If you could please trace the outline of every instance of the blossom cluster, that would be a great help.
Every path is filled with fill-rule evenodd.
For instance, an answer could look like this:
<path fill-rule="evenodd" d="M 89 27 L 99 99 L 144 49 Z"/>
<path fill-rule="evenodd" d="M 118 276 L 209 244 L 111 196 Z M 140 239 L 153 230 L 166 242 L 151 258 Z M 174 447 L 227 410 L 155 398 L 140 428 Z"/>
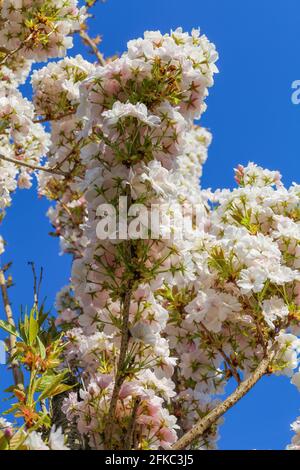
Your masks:
<path fill-rule="evenodd" d="M 175 384 L 172 380 L 176 359 L 171 355 L 165 333 L 169 315 L 158 295 L 161 288 L 184 287 L 194 276 L 190 254 L 173 240 L 152 242 L 140 240 L 118 243 L 108 240 L 100 241 L 96 239 L 97 207 L 104 202 L 117 203 L 120 196 L 127 197 L 129 206 L 134 202 L 142 202 L 147 205 L 164 202 L 168 205 L 175 201 L 182 204 L 190 204 L 192 196 L 202 202 L 198 184 L 201 165 L 206 159 L 206 150 L 211 138 L 205 130 L 193 127 L 193 119 L 201 114 L 215 68 L 216 53 L 212 45 L 195 30 L 190 37 L 179 29 L 164 37 L 159 32 L 148 32 L 143 39 L 129 42 L 127 54 L 97 70 L 80 86 L 81 100 L 77 113 L 86 124 L 77 138 L 85 140 L 81 152 L 81 161 L 86 170 L 81 186 L 87 205 L 87 221 L 82 227 L 82 237 L 89 241 L 81 257 L 76 258 L 73 265 L 72 281 L 76 297 L 81 309 L 79 316 L 69 316 L 77 325 L 66 334 L 70 343 L 68 349 L 68 362 L 84 370 L 85 390 L 81 390 L 79 400 L 73 393 L 67 401 L 64 408 L 70 419 L 76 418 L 80 432 L 88 436 L 90 447 L 102 448 L 106 444 L 104 433 L 115 391 L 117 396 L 112 425 L 112 445 L 135 445 L 139 448 L 168 448 L 176 439 L 177 420 L 171 400 L 176 395 Z M 128 341 L 126 357 L 132 355 L 131 364 L 127 368 L 124 379 L 120 380 L 118 368 L 121 356 L 124 313 L 127 292 L 130 292 L 130 305 L 128 309 Z M 193 176 L 195 184 L 192 188 L 181 184 L 178 192 L 178 182 L 184 180 L 179 167 L 185 168 L 185 160 L 190 160 L 186 169 Z M 128 443 L 124 442 L 124 428 L 134 419 L 135 435 L 128 437 Z M 159 225 L 160 236 L 165 228 Z M 133 257 L 137 266 L 131 265 Z"/>
<path fill-rule="evenodd" d="M 34 431 L 29 434 L 24 443 L 24 448 L 27 450 L 36 450 L 40 451 L 49 450 L 59 451 L 66 450 L 70 449 L 65 445 L 64 441 L 65 439 L 61 428 L 56 429 L 55 426 L 52 426 L 47 443 L 43 438 L 42 433 Z"/>
<path fill-rule="evenodd" d="M 70 76 L 61 71 L 68 67 L 64 61 L 56 65 L 56 94 L 42 77 L 51 76 L 52 65 L 35 76 L 36 104 L 45 103 L 52 108 L 39 113 L 59 116 L 63 108 L 72 115 L 58 119 L 58 127 L 71 118 L 74 131 L 72 144 L 76 149 L 63 168 L 71 173 L 66 187 L 63 178 L 41 176 L 40 185 L 45 194 L 59 201 L 49 215 L 61 239 L 62 250 L 73 253 L 72 284 L 59 294 L 58 323 L 66 329 L 68 365 L 81 374 L 85 387 L 78 393 L 71 393 L 63 408 L 69 420 L 76 423 L 80 433 L 87 437 L 91 448 L 169 448 L 180 433 L 186 431 L 201 417 L 215 407 L 231 376 L 239 382 L 255 369 L 271 346 L 276 345 L 278 353 L 271 369 L 276 373 L 289 375 L 297 383 L 299 303 L 299 186 L 284 189 L 279 173 L 265 170 L 251 163 L 246 167 L 239 166 L 235 173 L 238 189 L 212 192 L 199 189 L 199 181 L 212 137 L 208 131 L 192 123 L 205 109 L 204 100 L 212 83 L 217 55 L 213 46 L 195 30 L 190 36 L 179 29 L 164 36 L 157 32 L 146 32 L 144 38 L 128 42 L 128 52 L 103 67 L 86 70 L 86 76 L 73 84 L 64 85 Z M 97 225 L 101 217 L 97 210 L 101 204 L 110 203 L 118 210 L 120 197 L 126 198 L 128 207 L 137 203 L 149 207 L 154 204 L 164 205 L 166 215 L 174 210 L 174 203 L 189 213 L 196 204 L 201 216 L 182 237 L 177 237 L 177 226 L 170 228 L 163 216 L 157 227 L 159 237 L 121 241 L 117 236 L 104 240 L 97 239 Z M 202 448 L 215 448 L 220 421 L 193 445 Z M 63 147 L 61 139 L 51 158 L 59 158 L 59 149 Z M 106 442 L 107 421 L 111 428 L 110 442 Z M 140 233 L 149 229 L 139 220 Z M 59 96 L 64 96 L 64 106 L 57 105 Z M 124 430 L 129 427 L 134 430 L 130 436 Z"/>
<path fill-rule="evenodd" d="M 56 236 L 60 238 L 61 251 L 73 255 L 70 284 L 58 293 L 55 306 L 58 314 L 55 324 L 64 337 L 64 364 L 78 381 L 78 387 L 70 392 L 72 385 L 64 384 L 65 397 L 61 408 L 68 423 L 65 436 L 60 428 L 53 426 L 47 437 L 39 430 L 27 430 L 21 445 L 31 450 L 67 450 L 68 430 L 73 426 L 88 449 L 170 449 L 180 436 L 218 405 L 229 381 L 240 382 L 250 376 L 271 350 L 275 354 L 267 372 L 287 376 L 300 389 L 299 355 L 300 344 L 300 185 L 284 188 L 279 172 L 266 170 L 252 163 L 235 169 L 236 189 L 215 191 L 200 189 L 200 179 L 212 137 L 208 130 L 194 123 L 206 109 L 205 100 L 213 83 L 218 55 L 213 44 L 197 29 L 187 34 L 180 28 L 163 35 L 158 31 L 146 31 L 143 38 L 129 41 L 126 52 L 102 66 L 90 63 L 81 56 L 63 58 L 34 71 L 31 77 L 33 102 L 22 97 L 19 87 L 28 77 L 32 62 L 63 56 L 72 43 L 71 34 L 78 29 L 86 14 L 85 9 L 78 9 L 76 0 L 51 0 L 43 1 L 3 0 L 1 4 L 0 63 L 0 218 L 11 201 L 11 194 L 18 187 L 28 189 L 42 162 L 44 171 L 38 171 L 38 192 L 53 202 L 48 212 Z M 155 236 L 142 216 L 135 220 L 135 230 L 126 237 L 120 236 L 128 226 L 113 227 L 106 239 L 99 239 L 97 229 L 104 218 L 99 208 L 106 204 L 121 213 L 123 203 L 127 212 L 139 206 L 165 208 L 154 226 Z M 215 449 L 219 436 L 220 419 L 190 444 L 190 448 Z M 0 419 L 0 431 L 10 439 L 14 429 L 10 422 Z M 190 223 L 183 234 L 178 220 L 181 212 L 188 215 Z M 299 424 L 297 420 L 292 426 L 296 434 L 289 448 L 299 448 Z M 0 236 L 0 255 L 4 250 L 4 242 Z M 170 227 L 170 215 L 176 222 Z M 47 121 L 49 125 L 46 131 L 42 124 Z"/>
<path fill-rule="evenodd" d="M 0 42 L 1 46 L 9 52 L 17 51 L 18 55 L 22 56 L 27 59 L 40 61 L 48 59 L 50 57 L 58 57 L 64 55 L 66 50 L 72 47 L 72 39 L 71 34 L 78 29 L 80 24 L 85 18 L 85 10 L 77 8 L 77 0 L 3 0 L 1 3 L 1 14 L 0 19 L 1 23 Z"/>
<path fill-rule="evenodd" d="M 19 88 L 27 79 L 33 62 L 64 55 L 67 49 L 72 46 L 72 33 L 80 28 L 80 24 L 85 18 L 85 9 L 77 9 L 77 0 L 63 1 L 55 1 L 51 0 L 43 1 L 3 0 L 0 4 L 0 23 L 1 27 L 0 36 L 0 138 L 1 147 L 0 162 L 0 209 L 2 218 L 6 207 L 11 204 L 11 194 L 17 187 L 24 188 L 30 188 L 32 184 L 33 169 L 40 164 L 50 147 L 50 138 L 42 125 L 38 122 L 35 107 L 28 99 L 24 98 Z"/>
<path fill-rule="evenodd" d="M 60 237 L 63 252 L 70 252 L 74 255 L 76 251 L 80 254 L 86 243 L 81 235 L 80 225 L 84 222 L 86 215 L 86 205 L 84 196 L 78 180 L 83 177 L 85 170 L 80 161 L 80 150 L 83 140 L 79 136 L 82 129 L 82 123 L 76 114 L 77 109 L 80 102 L 79 85 L 95 70 L 95 66 L 78 55 L 73 58 L 66 58 L 54 63 L 50 63 L 46 66 L 34 72 L 31 80 L 34 92 L 33 101 L 36 113 L 44 119 L 49 119 L 51 123 L 51 145 L 47 157 L 46 166 L 60 171 L 56 174 L 40 172 L 38 177 L 39 185 L 39 194 L 44 195 L 57 203 L 50 208 L 48 214 L 52 224 L 55 228 L 55 234 Z"/>

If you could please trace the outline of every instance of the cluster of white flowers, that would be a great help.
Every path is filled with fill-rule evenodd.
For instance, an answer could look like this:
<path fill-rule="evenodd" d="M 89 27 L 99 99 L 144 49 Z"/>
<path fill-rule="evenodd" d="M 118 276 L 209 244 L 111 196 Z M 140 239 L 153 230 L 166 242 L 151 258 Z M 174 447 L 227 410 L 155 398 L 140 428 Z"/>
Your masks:
<path fill-rule="evenodd" d="M 80 102 L 79 93 L 80 83 L 95 71 L 95 66 L 78 55 L 73 58 L 66 58 L 58 62 L 52 63 L 34 72 L 32 76 L 32 83 L 34 91 L 33 100 L 37 114 L 43 119 L 49 119 L 51 123 L 51 145 L 47 157 L 46 166 L 57 169 L 68 176 L 39 172 L 39 193 L 46 196 L 51 200 L 56 200 L 56 206 L 50 208 L 48 214 L 52 224 L 55 229 L 55 235 L 60 236 L 62 251 L 80 254 L 86 243 L 81 233 L 80 225 L 85 221 L 86 213 L 86 205 L 84 196 L 78 181 L 79 177 L 82 179 L 85 170 L 80 161 L 80 148 L 83 143 L 80 134 L 82 127 L 82 122 L 75 113 Z"/>
<path fill-rule="evenodd" d="M 196 189 L 199 184 L 199 180 L 202 175 L 202 167 L 207 159 L 207 149 L 211 143 L 212 137 L 208 130 L 202 127 L 194 126 L 184 135 L 184 154 L 178 157 L 178 163 L 181 176 L 182 185 L 186 185 L 188 189 L 192 188 Z"/>
<path fill-rule="evenodd" d="M 78 29 L 80 24 L 85 18 L 85 9 L 77 9 L 77 0 L 2 0 L 1 4 L 0 19 L 1 24 L 0 39 L 0 45 L 8 51 L 18 51 L 18 55 L 30 59 L 41 61 L 49 58 L 62 56 L 73 45 L 71 34 Z"/>
<path fill-rule="evenodd" d="M 179 30 L 163 37 L 159 32 L 146 32 L 144 39 L 129 42 L 128 51 L 120 58 L 96 70 L 81 86 L 81 101 L 77 114 L 86 123 L 79 138 L 85 141 L 81 151 L 81 161 L 86 170 L 80 188 L 85 190 L 84 197 L 87 202 L 87 222 L 83 226 L 82 238 L 88 242 L 83 254 L 74 261 L 72 279 L 76 297 L 81 309 L 81 315 L 74 315 L 74 307 L 64 309 L 59 321 L 71 321 L 75 328 L 69 332 L 68 362 L 82 369 L 87 392 L 81 390 L 79 400 L 73 393 L 63 406 L 71 420 L 77 415 L 79 432 L 88 435 L 90 447 L 104 448 L 104 431 L 109 414 L 110 401 L 119 380 L 117 371 L 121 353 L 122 319 L 126 292 L 130 291 L 131 298 L 128 313 L 128 354 L 132 351 L 132 368 L 136 373 L 127 372 L 119 388 L 112 424 L 114 445 L 124 446 L 123 427 L 135 409 L 137 444 L 139 448 L 168 448 L 176 439 L 176 418 L 167 409 L 176 410 L 170 399 L 176 395 L 173 377 L 176 359 L 171 355 L 165 333 L 169 313 L 163 306 L 164 299 L 157 294 L 161 290 L 177 288 L 182 289 L 196 277 L 188 246 L 176 241 L 172 235 L 169 240 L 158 239 L 155 243 L 139 240 L 130 242 L 130 254 L 126 246 L 128 242 L 115 243 L 110 240 L 98 240 L 95 232 L 98 223 L 97 208 L 103 202 L 117 203 L 119 196 L 127 195 L 129 204 L 140 201 L 150 207 L 152 203 L 179 204 L 183 205 L 196 200 L 203 205 L 198 181 L 211 136 L 203 129 L 193 127 L 192 122 L 204 108 L 204 100 L 216 69 L 214 63 L 217 57 L 213 46 L 195 30 L 190 36 Z M 193 186 L 184 183 L 184 170 L 192 175 Z M 163 224 L 158 227 L 160 237 L 166 231 Z M 136 258 L 136 266 L 128 267 L 127 263 Z M 208 408 L 199 398 L 199 407 L 203 410 Z M 197 169 L 194 176 L 193 167 Z"/>
<path fill-rule="evenodd" d="M 78 10 L 76 0 L 49 0 L 43 1 L 3 0 L 1 4 L 0 61 L 0 217 L 11 200 L 11 194 L 17 187 L 30 188 L 34 168 L 47 153 L 44 171 L 38 174 L 38 192 L 56 203 L 47 211 L 56 235 L 60 237 L 62 252 L 73 255 L 71 282 L 56 296 L 57 326 L 65 331 L 65 361 L 80 381 L 80 390 L 69 393 L 61 408 L 91 449 L 170 449 L 179 436 L 217 405 L 229 379 L 234 378 L 238 382 L 250 375 L 272 348 L 277 353 L 267 372 L 287 375 L 300 388 L 299 356 L 300 346 L 300 185 L 285 189 L 278 172 L 266 170 L 252 163 L 235 169 L 236 188 L 232 190 L 202 190 L 199 183 L 212 136 L 207 130 L 194 124 L 206 108 L 205 101 L 217 70 L 215 63 L 218 57 L 214 46 L 196 29 L 190 35 L 179 28 L 164 36 L 158 31 L 147 31 L 142 38 L 128 42 L 127 52 L 103 66 L 91 64 L 79 55 L 49 63 L 32 74 L 33 104 L 24 98 L 18 88 L 28 76 L 32 61 L 63 55 L 71 45 L 71 36 L 85 16 L 85 9 Z M 113 226 L 106 240 L 99 237 L 98 228 L 103 218 L 98 209 L 103 204 L 109 204 L 119 213 L 121 200 L 126 202 L 126 211 L 139 204 L 149 210 L 154 206 L 164 207 L 161 219 L 154 224 L 155 236 L 141 217 L 135 225 L 135 236 L 121 237 L 125 225 Z M 65 439 L 61 430 L 53 427 L 48 438 L 35 431 L 29 433 L 24 445 L 31 450 L 65 450 Z M 199 448 L 216 448 L 220 419 L 190 445 Z M 189 216 L 190 223 L 183 233 L 180 223 L 170 225 L 170 214 L 177 223 L 182 213 Z M 299 448 L 299 421 L 292 426 L 296 434 L 289 448 Z M 10 429 L 10 424 L 0 420 L 0 429 Z M 50 120 L 48 134 L 40 124 Z M 0 236 L 0 255 L 4 250 L 4 242 Z"/>
<path fill-rule="evenodd" d="M 12 86 L 0 81 L 0 118 L 1 126 L 0 131 L 1 153 L 4 157 L 8 157 L 21 162 L 21 163 L 38 164 L 41 158 L 47 151 L 50 145 L 50 141 L 48 136 L 41 124 L 34 122 L 34 109 L 32 103 L 22 96 L 20 92 Z M 13 189 L 13 181 L 17 172 L 16 166 L 4 161 L 0 164 L 4 166 L 4 171 L 11 169 L 11 179 L 7 173 L 7 193 Z M 30 175 L 28 171 L 22 170 L 19 175 L 19 187 L 30 187 Z"/>
<path fill-rule="evenodd" d="M 11 194 L 17 187 L 24 188 L 30 188 L 32 184 L 32 176 L 34 172 L 29 166 L 37 166 L 50 148 L 50 140 L 42 125 L 37 122 L 34 106 L 29 100 L 23 97 L 18 87 L 25 82 L 28 77 L 33 62 L 64 55 L 67 49 L 72 46 L 72 33 L 80 28 L 80 24 L 86 17 L 85 9 L 78 9 L 76 0 L 65 1 L 59 0 L 36 0 L 32 1 L 24 0 L 3 0 L 0 4 L 0 127 L 0 142 L 1 146 L 0 159 L 0 218 L 4 216 L 4 210 L 11 202 Z M 70 58 L 70 69 L 73 62 Z M 20 165 L 13 162 L 19 161 Z M 75 62 L 80 61 L 76 57 Z"/>
<path fill-rule="evenodd" d="M 85 78 L 94 71 L 95 67 L 94 65 L 83 59 L 80 54 L 72 58 L 68 57 L 58 62 L 51 62 L 46 66 L 33 72 L 31 79 L 32 86 L 35 92 L 33 100 L 37 114 L 45 118 L 50 117 L 53 121 L 56 117 L 60 117 L 61 113 L 72 113 L 76 108 L 79 103 L 79 85 Z"/>
<path fill-rule="evenodd" d="M 28 450 L 39 450 L 37 451 L 52 450 L 59 451 L 66 450 L 70 450 L 64 443 L 65 439 L 63 434 L 61 428 L 56 429 L 55 426 L 52 426 L 47 443 L 45 441 L 41 433 L 34 431 L 30 432 L 24 443 L 24 447 Z"/>
<path fill-rule="evenodd" d="M 32 171 L 23 167 L 22 168 L 11 162 L 3 159 L 12 159 L 21 163 L 32 164 L 39 164 L 41 157 L 49 149 L 49 139 L 47 134 L 41 125 L 33 122 L 34 114 L 34 109 L 32 103 L 23 97 L 19 90 L 17 89 L 18 81 L 11 80 L 7 70 L 3 70 L 0 63 L 0 169 L 0 219 L 1 221 L 5 213 L 5 209 L 10 205 L 12 192 L 19 186 L 21 188 L 31 188 Z"/>
<path fill-rule="evenodd" d="M 73 156 L 67 160 L 59 160 L 64 140 L 61 132 L 56 138 L 55 129 L 56 122 L 52 124 L 55 146 L 51 158 L 64 163 L 64 170 L 74 169 L 66 186 L 62 177 L 40 177 L 41 192 L 59 201 L 49 215 L 61 239 L 62 250 L 73 253 L 72 287 L 62 291 L 57 323 L 67 328 L 67 361 L 82 372 L 84 387 L 78 395 L 73 392 L 65 402 L 64 410 L 71 421 L 75 419 L 80 433 L 87 436 L 91 448 L 104 448 L 106 423 L 111 420 L 111 446 L 125 446 L 123 428 L 131 419 L 135 419 L 135 445 L 139 448 L 168 448 L 176 439 L 177 425 L 184 432 L 215 406 L 229 379 L 234 376 L 238 382 L 254 370 L 271 346 L 276 343 L 278 351 L 274 372 L 291 376 L 293 384 L 297 382 L 297 374 L 299 341 L 297 337 L 300 276 L 299 271 L 299 187 L 294 185 L 288 190 L 282 186 L 280 173 L 265 170 L 252 163 L 236 170 L 237 189 L 212 192 L 200 190 L 199 183 L 211 138 L 209 131 L 193 125 L 193 120 L 202 114 L 208 87 L 212 85 L 217 55 L 213 46 L 195 30 L 190 36 L 178 29 L 168 35 L 148 31 L 142 39 L 128 42 L 128 52 L 105 66 L 91 69 L 79 59 L 82 74 L 75 85 L 65 71 L 65 60 L 35 75 L 36 103 L 42 115 L 60 115 L 63 108 L 74 115 L 59 118 L 57 128 L 68 122 L 73 138 L 68 150 Z M 158 237 L 148 240 L 117 241 L 119 226 L 114 239 L 98 240 L 97 235 L 98 207 L 105 202 L 117 206 L 120 196 L 126 196 L 128 205 L 139 202 L 149 208 L 154 204 L 164 205 L 165 213 L 157 227 Z M 182 237 L 177 238 L 177 229 L 168 225 L 167 215 L 174 210 L 174 203 L 189 214 L 197 204 L 199 219 L 192 218 L 192 228 Z M 215 448 L 219 422 L 193 445 L 203 448 Z M 121 380 L 118 371 L 124 333 L 128 335 L 125 358 L 131 358 Z M 126 330 L 124 326 L 124 307 L 128 291 L 130 296 Z M 55 94 L 48 78 L 53 71 L 58 78 Z M 118 393 L 115 408 L 110 415 L 115 389 Z M 59 105 L 58 96 L 63 96 L 64 106 Z M 143 383 L 145 373 L 153 378 Z M 154 401 L 157 408 L 151 413 Z M 170 429 L 167 439 L 165 427 Z"/>

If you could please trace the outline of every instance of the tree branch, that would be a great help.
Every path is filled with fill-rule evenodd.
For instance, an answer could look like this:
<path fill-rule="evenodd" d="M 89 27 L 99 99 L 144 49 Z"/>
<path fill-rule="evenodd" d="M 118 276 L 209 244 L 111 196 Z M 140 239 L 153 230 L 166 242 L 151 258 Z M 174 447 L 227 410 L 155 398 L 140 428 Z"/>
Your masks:
<path fill-rule="evenodd" d="M 200 326 L 202 327 L 206 334 L 208 339 L 213 347 L 215 347 L 220 354 L 221 354 L 231 373 L 239 385 L 241 383 L 241 379 L 239 374 L 236 368 L 232 362 L 230 358 L 224 351 L 221 346 L 218 346 L 214 344 L 215 342 L 212 334 L 211 333 L 202 322 L 200 322 Z"/>
<path fill-rule="evenodd" d="M 106 446 L 107 450 L 111 450 L 110 446 L 112 437 L 113 430 L 113 426 L 115 419 L 116 408 L 120 390 L 125 379 L 124 366 L 126 359 L 128 345 L 129 339 L 129 330 L 128 326 L 129 322 L 129 314 L 132 290 L 130 289 L 126 292 L 123 305 L 122 314 L 123 321 L 122 325 L 121 338 L 121 343 L 119 359 L 117 369 L 116 378 L 107 419 L 108 429 L 106 436 Z"/>
<path fill-rule="evenodd" d="M 124 442 L 124 450 L 130 450 L 132 449 L 134 433 L 136 424 L 137 412 L 140 402 L 139 398 L 135 399 L 133 407 L 131 416 L 129 421 L 127 430 Z"/>
<path fill-rule="evenodd" d="M 14 164 L 28 168 L 32 170 L 44 171 L 52 174 L 56 174 L 61 176 L 65 176 L 68 174 L 62 171 L 53 168 L 49 168 L 41 166 L 35 165 L 21 161 L 9 157 L 3 156 L 5 155 L 0 154 L 0 160 L 6 161 Z"/>
<path fill-rule="evenodd" d="M 88 34 L 84 29 L 81 29 L 79 33 L 84 42 L 91 48 L 93 53 L 96 57 L 98 62 L 101 66 L 104 66 L 105 64 L 105 60 L 102 53 L 99 50 L 95 42 Z"/>
<path fill-rule="evenodd" d="M 120 390 L 125 379 L 126 374 L 124 370 L 126 361 L 126 358 L 129 340 L 129 320 L 130 306 L 132 294 L 132 281 L 131 278 L 128 282 L 127 287 L 122 305 L 122 317 L 121 342 L 120 351 L 114 387 L 109 409 L 107 420 L 108 428 L 105 440 L 105 445 L 108 450 L 111 450 L 111 442 L 113 431 L 113 426 L 115 419 L 116 408 Z M 125 240 L 126 247 L 126 251 L 125 255 L 129 263 L 132 256 L 131 241 L 129 240 Z M 127 199 L 128 208 L 131 203 L 131 189 L 128 183 L 126 187 Z"/>
<path fill-rule="evenodd" d="M 15 327 L 14 318 L 13 320 L 13 315 L 10 303 L 7 290 L 7 285 L 5 277 L 4 269 L 0 269 L 0 283 L 1 291 L 7 322 L 13 327 Z M 23 375 L 19 366 L 18 362 L 14 359 L 12 359 L 11 364 L 14 381 L 15 385 L 23 384 Z M 16 337 L 10 333 L 9 339 L 10 351 L 10 356 L 14 355 L 16 351 Z"/>
<path fill-rule="evenodd" d="M 68 117 L 76 114 L 76 109 L 73 109 L 61 114 L 56 116 L 46 116 L 39 118 L 33 120 L 33 123 L 44 123 L 54 121 L 58 121 L 63 119 L 66 117 Z"/>
<path fill-rule="evenodd" d="M 75 153 L 78 151 L 80 151 L 80 146 L 79 146 L 82 142 L 83 141 L 83 137 L 82 137 L 78 139 L 77 144 L 78 148 L 74 146 L 74 148 L 60 161 L 55 164 L 53 168 L 54 170 L 59 169 L 60 169 L 63 164 L 64 163 Z"/>
<path fill-rule="evenodd" d="M 224 401 L 217 406 L 204 417 L 195 424 L 190 431 L 189 431 L 172 446 L 172 450 L 182 450 L 187 448 L 194 440 L 203 435 L 203 433 L 242 398 L 245 396 L 267 371 L 275 355 L 275 351 L 270 351 L 267 356 L 262 360 L 257 368 L 249 378 L 243 381 L 231 395 Z"/>
<path fill-rule="evenodd" d="M 29 35 L 18 47 L 11 51 L 8 51 L 5 57 L 1 60 L 0 65 L 1 66 L 6 64 L 7 60 L 21 50 L 33 37 L 33 33 L 30 33 Z"/>

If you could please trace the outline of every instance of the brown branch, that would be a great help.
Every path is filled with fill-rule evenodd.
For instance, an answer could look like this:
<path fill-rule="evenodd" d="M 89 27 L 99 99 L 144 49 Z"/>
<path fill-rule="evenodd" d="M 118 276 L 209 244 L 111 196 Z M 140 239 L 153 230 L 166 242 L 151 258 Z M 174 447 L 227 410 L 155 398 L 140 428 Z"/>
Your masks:
<path fill-rule="evenodd" d="M 196 439 L 203 435 L 204 432 L 232 407 L 251 390 L 254 385 L 259 381 L 261 377 L 267 373 L 270 365 L 275 355 L 275 351 L 270 351 L 267 357 L 263 358 L 257 368 L 250 377 L 242 382 L 228 398 L 218 405 L 203 418 L 198 421 L 189 431 L 172 446 L 172 450 L 181 450 L 185 449 Z"/>
<path fill-rule="evenodd" d="M 12 327 L 15 327 L 14 318 L 13 320 L 13 315 L 10 303 L 7 290 L 7 284 L 4 271 L 2 268 L 0 271 L 0 282 L 2 298 L 7 321 Z M 18 363 L 15 359 L 11 359 L 11 366 L 15 385 L 23 384 L 23 375 Z M 10 333 L 9 339 L 10 351 L 9 351 L 11 358 L 15 354 L 16 350 L 16 337 Z"/>
<path fill-rule="evenodd" d="M 39 300 L 39 295 L 42 282 L 43 278 L 43 267 L 41 267 L 39 277 L 37 276 L 34 262 L 30 261 L 29 260 L 28 265 L 32 267 L 31 268 L 33 277 L 33 285 L 34 301 L 34 305 L 38 310 Z"/>
<path fill-rule="evenodd" d="M 256 318 L 255 321 L 257 332 L 258 338 L 260 341 L 263 348 L 264 354 L 266 354 L 267 350 L 267 344 L 265 340 L 264 335 L 258 320 Z"/>
<path fill-rule="evenodd" d="M 40 118 L 35 119 L 34 118 L 33 123 L 44 123 L 50 121 L 58 121 L 66 117 L 68 117 L 73 115 L 76 113 L 76 109 L 74 109 L 69 111 L 53 117 L 49 116 L 50 115 Z"/>
<path fill-rule="evenodd" d="M 129 314 L 131 298 L 131 288 L 129 288 L 125 295 L 122 311 L 122 319 L 123 317 L 121 336 L 121 343 L 119 359 L 118 363 L 117 368 L 116 378 L 107 419 L 108 429 L 106 435 L 106 446 L 107 450 L 111 450 L 110 448 L 113 430 L 113 425 L 115 421 L 115 416 L 117 404 L 118 399 L 120 390 L 125 379 L 125 374 L 124 367 L 126 359 L 128 345 L 129 339 Z"/>
<path fill-rule="evenodd" d="M 42 171 L 61 176 L 67 176 L 67 173 L 64 172 L 60 170 L 58 170 L 54 168 L 49 168 L 41 166 L 31 164 L 26 162 L 20 161 L 19 160 L 4 156 L 5 155 L 0 154 L 0 160 L 6 161 L 8 162 L 34 170 Z"/>
<path fill-rule="evenodd" d="M 93 53 L 96 57 L 98 62 L 101 66 L 104 66 L 105 64 L 105 60 L 102 53 L 99 50 L 96 43 L 95 42 L 88 34 L 84 29 L 81 29 L 79 33 L 84 42 L 85 43 L 90 47 Z"/>
<path fill-rule="evenodd" d="M 206 334 L 212 346 L 216 348 L 217 350 L 222 356 L 225 362 L 228 366 L 233 377 L 234 377 L 238 384 L 242 383 L 241 382 L 241 379 L 239 374 L 236 368 L 232 362 L 229 356 L 227 356 L 221 346 L 214 345 L 214 339 L 212 335 L 202 322 L 200 322 L 200 326 L 202 327 Z"/>
<path fill-rule="evenodd" d="M 0 63 L 0 66 L 5 64 L 10 57 L 11 57 L 18 52 L 21 51 L 25 44 L 26 45 L 33 37 L 33 33 L 30 33 L 28 37 L 16 48 L 12 51 L 8 52 L 5 57 L 4 57 Z"/>
<path fill-rule="evenodd" d="M 134 437 L 134 433 L 136 424 L 137 412 L 140 402 L 140 401 L 137 397 L 134 402 L 134 403 L 127 430 L 124 442 L 124 450 L 131 450 L 132 448 Z"/>
<path fill-rule="evenodd" d="M 178 426 L 179 426 L 178 433 L 179 438 L 183 436 L 184 432 L 183 431 L 183 423 L 181 411 L 181 407 L 180 403 L 175 400 L 173 403 L 174 410 L 173 413 L 176 417 Z M 178 365 L 174 367 L 174 372 L 172 378 L 173 383 L 174 381 L 176 395 L 178 396 L 182 390 L 181 390 L 180 386 L 179 373 L 179 369 Z"/>
<path fill-rule="evenodd" d="M 83 141 L 83 137 L 82 136 L 79 140 L 78 138 L 77 145 L 79 147 L 74 147 L 62 160 L 58 162 L 54 165 L 53 169 L 60 169 L 63 164 L 64 163 L 75 153 L 78 151 L 80 151 L 80 147 L 79 146 L 82 142 Z"/>
<path fill-rule="evenodd" d="M 131 302 L 133 283 L 131 278 L 127 283 L 126 290 L 122 304 L 122 316 L 121 339 L 120 351 L 114 387 L 110 404 L 107 420 L 108 429 L 105 438 L 105 445 L 106 449 L 110 450 L 113 431 L 113 425 L 115 421 L 116 408 L 120 390 L 124 381 L 126 376 L 125 365 L 130 333 L 129 330 L 129 322 L 130 304 Z M 132 249 L 131 240 L 125 241 L 126 247 L 126 251 L 125 255 L 128 263 L 132 257 Z M 131 203 L 131 195 L 130 193 L 131 189 L 129 184 L 126 187 L 128 206 L 129 207 Z"/>

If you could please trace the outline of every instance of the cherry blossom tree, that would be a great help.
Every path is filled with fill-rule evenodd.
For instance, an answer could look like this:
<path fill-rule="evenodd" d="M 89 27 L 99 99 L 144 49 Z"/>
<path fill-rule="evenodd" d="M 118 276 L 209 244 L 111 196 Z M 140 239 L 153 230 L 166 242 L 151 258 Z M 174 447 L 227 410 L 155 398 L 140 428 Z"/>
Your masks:
<path fill-rule="evenodd" d="M 215 47 L 197 28 L 188 33 L 179 28 L 165 34 L 155 31 L 146 31 L 143 38 L 129 41 L 121 57 L 105 58 L 99 49 L 99 39 L 89 37 L 87 25 L 93 0 L 80 7 L 75 0 L 0 0 L 0 208 L 2 221 L 17 189 L 30 189 L 34 177 L 38 182 L 38 194 L 52 202 L 48 215 L 63 252 L 73 255 L 70 283 L 56 295 L 56 318 L 50 318 L 39 298 L 40 279 L 33 265 L 34 297 L 31 311 L 20 319 L 13 315 L 8 294 L 11 283 L 8 264 L 0 269 L 0 283 L 5 316 L 0 325 L 8 334 L 7 346 L 14 384 L 8 389 L 13 397 L 8 419 L 0 417 L 0 448 L 40 450 L 94 449 L 101 450 L 216 449 L 223 417 L 265 374 L 286 375 L 300 389 L 299 355 L 300 347 L 300 186 L 283 187 L 279 172 L 266 170 L 252 163 L 235 169 L 236 188 L 213 191 L 201 188 L 200 179 L 212 137 L 209 131 L 201 126 L 201 116 L 206 110 L 205 100 L 218 70 L 216 64 L 218 57 Z M 73 34 L 79 35 L 94 57 L 70 56 Z M 292 425 L 295 435 L 288 449 L 300 449 L 300 419 Z M 33 97 L 30 101 L 20 92 L 20 86 L 28 80 L 32 83 Z M 226 388 L 229 381 L 236 381 L 235 391 L 229 397 Z M 5 241 L 0 237 L 0 255 L 5 249 Z"/>

